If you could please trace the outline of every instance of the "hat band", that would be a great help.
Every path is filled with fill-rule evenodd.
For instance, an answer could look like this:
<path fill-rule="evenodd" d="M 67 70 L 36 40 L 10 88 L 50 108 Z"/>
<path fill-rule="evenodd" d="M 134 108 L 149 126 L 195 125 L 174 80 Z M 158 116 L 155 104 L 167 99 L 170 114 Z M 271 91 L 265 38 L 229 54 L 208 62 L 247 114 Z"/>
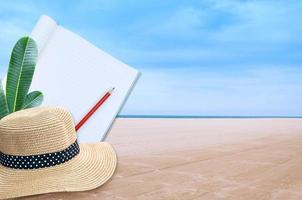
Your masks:
<path fill-rule="evenodd" d="M 67 148 L 61 151 L 50 153 L 35 155 L 22 156 L 16 155 L 10 155 L 0 152 L 0 164 L 6 167 L 17 169 L 36 169 L 49 167 L 61 164 L 66 162 L 70 160 L 80 153 L 80 149 L 77 140 Z"/>

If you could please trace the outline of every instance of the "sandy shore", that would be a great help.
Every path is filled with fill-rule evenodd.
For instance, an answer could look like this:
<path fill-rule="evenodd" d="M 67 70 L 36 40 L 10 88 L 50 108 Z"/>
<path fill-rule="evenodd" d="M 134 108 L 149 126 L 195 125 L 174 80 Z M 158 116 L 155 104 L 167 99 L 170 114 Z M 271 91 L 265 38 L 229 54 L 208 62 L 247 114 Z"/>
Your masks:
<path fill-rule="evenodd" d="M 113 179 L 104 186 L 89 192 L 65 193 L 50 194 L 31 197 L 27 199 L 131 199 L 155 200 L 166 199 L 182 199 L 187 200 L 196 199 L 252 199 L 277 199 L 281 200 L 288 199 L 302 199 L 302 119 L 118 119 L 112 129 L 107 141 L 113 144 L 119 156 L 119 167 Z"/>

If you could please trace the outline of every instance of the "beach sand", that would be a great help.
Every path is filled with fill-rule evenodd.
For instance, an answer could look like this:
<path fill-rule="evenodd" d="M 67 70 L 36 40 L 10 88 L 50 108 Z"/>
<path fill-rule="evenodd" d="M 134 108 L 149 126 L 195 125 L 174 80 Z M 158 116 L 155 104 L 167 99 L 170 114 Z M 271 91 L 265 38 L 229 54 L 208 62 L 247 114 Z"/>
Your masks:
<path fill-rule="evenodd" d="M 268 199 L 281 200 L 302 199 L 302 119 L 118 119 L 111 131 L 107 141 L 113 145 L 119 155 L 119 165 L 116 173 L 112 180 L 100 188 L 87 192 L 65 193 L 48 194 L 25 198 L 24 199 L 111 199 L 121 200 L 125 199 L 162 200 L 178 199 L 182 200 L 201 199 L 209 200 L 214 199 L 230 199 L 234 200 L 243 199 L 251 200 Z"/>

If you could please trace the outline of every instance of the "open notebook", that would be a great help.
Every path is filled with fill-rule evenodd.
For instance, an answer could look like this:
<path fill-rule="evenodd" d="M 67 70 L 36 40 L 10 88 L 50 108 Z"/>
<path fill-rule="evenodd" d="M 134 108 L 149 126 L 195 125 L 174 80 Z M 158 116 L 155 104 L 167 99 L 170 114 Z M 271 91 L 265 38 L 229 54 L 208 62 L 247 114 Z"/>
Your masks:
<path fill-rule="evenodd" d="M 104 138 L 109 130 L 116 116 L 122 107 L 139 76 L 139 72 L 111 56 L 77 35 L 59 25 L 52 19 L 44 15 L 40 17 L 30 36 L 38 43 L 39 55 L 31 88 L 31 91 L 38 90 L 44 92 L 44 100 L 43 105 L 63 106 L 70 110 L 77 124 L 84 116 L 110 88 L 115 87 L 115 89 L 111 96 L 81 128 L 78 132 L 80 141 L 98 141 Z"/>

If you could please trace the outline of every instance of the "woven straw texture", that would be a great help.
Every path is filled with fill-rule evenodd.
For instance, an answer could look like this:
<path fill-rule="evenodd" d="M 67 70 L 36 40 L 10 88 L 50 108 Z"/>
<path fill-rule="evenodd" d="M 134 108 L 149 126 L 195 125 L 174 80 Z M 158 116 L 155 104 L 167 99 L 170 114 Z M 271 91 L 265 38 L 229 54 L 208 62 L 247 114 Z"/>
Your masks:
<path fill-rule="evenodd" d="M 117 163 L 117 158 L 114 150 L 108 143 L 102 142 L 91 144 L 80 144 L 80 153 L 71 160 L 62 164 L 46 168 L 40 169 L 24 170 L 8 168 L 0 165 L 0 199 L 12 198 L 17 197 L 47 193 L 69 191 L 81 191 L 94 189 L 100 186 L 110 179 L 114 173 Z M 76 141 L 76 134 L 73 121 L 71 115 L 65 109 L 56 107 L 39 107 L 20 111 L 12 114 L 0 120 L 0 151 L 7 154 L 24 156 L 56 152 L 63 150 Z"/>

